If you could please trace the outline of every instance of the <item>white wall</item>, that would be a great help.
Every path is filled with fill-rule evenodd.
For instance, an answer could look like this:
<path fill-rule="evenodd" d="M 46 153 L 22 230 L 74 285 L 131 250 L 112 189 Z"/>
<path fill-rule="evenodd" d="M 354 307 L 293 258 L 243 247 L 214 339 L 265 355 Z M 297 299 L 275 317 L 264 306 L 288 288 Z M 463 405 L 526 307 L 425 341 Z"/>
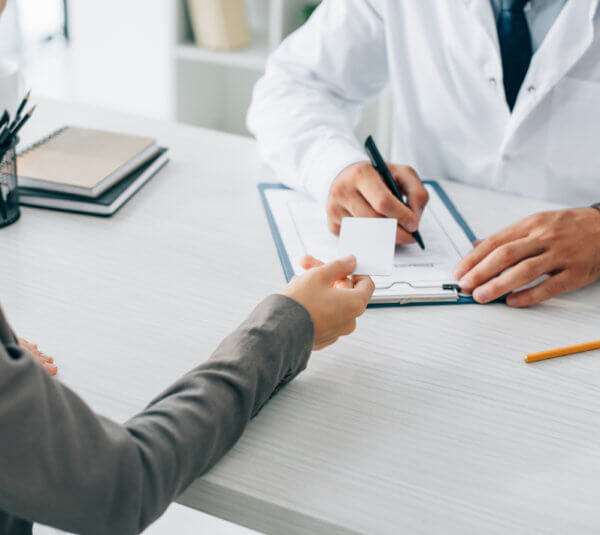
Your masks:
<path fill-rule="evenodd" d="M 36 94 L 89 103 L 124 111 L 160 118 L 172 117 L 169 94 L 171 82 L 169 57 L 170 49 L 170 18 L 169 0 L 71 0 L 70 5 L 70 24 L 72 39 L 71 46 L 66 48 L 59 43 L 37 48 L 34 54 L 29 52 L 22 60 L 28 83 Z M 24 19 L 38 15 L 29 10 L 18 14 Z M 34 0 L 26 0 L 30 5 Z"/>

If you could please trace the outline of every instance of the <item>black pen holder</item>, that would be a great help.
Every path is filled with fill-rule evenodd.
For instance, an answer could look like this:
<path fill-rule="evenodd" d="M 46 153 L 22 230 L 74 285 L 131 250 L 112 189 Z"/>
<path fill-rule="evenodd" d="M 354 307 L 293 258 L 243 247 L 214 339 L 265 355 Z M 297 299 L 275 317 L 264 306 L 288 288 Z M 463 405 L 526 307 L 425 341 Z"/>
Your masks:
<path fill-rule="evenodd" d="M 20 214 L 17 183 L 17 168 L 16 147 L 19 140 L 15 136 L 9 145 L 0 147 L 0 228 L 5 227 L 13 223 L 19 219 Z"/>

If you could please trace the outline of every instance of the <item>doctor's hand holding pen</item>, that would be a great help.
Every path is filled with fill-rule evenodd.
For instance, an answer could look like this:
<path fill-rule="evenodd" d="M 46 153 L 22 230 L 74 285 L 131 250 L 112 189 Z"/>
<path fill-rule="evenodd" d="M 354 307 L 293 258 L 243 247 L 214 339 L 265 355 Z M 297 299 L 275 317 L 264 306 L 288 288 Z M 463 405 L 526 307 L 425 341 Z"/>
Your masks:
<path fill-rule="evenodd" d="M 399 165 L 387 165 L 395 181 L 406 197 L 408 207 L 400 201 L 390 190 L 370 162 L 358 162 L 347 167 L 336 177 L 331 186 L 327 206 L 329 228 L 334 234 L 339 235 L 342 217 L 387 217 L 399 220 L 395 239 L 397 244 L 411 243 L 415 241 L 412 234 L 417 231 L 423 210 L 430 198 L 416 171 L 410 167 Z"/>

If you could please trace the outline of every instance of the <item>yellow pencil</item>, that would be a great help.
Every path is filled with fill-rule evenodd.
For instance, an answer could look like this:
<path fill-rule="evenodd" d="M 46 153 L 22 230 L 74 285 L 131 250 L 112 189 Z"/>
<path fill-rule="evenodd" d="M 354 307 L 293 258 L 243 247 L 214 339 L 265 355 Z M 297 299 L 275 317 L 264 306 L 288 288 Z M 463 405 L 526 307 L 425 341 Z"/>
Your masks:
<path fill-rule="evenodd" d="M 526 363 L 530 363 L 561 356 L 588 351 L 596 349 L 600 349 L 600 341 L 596 341 L 587 343 L 539 352 L 526 355 L 525 360 Z"/>

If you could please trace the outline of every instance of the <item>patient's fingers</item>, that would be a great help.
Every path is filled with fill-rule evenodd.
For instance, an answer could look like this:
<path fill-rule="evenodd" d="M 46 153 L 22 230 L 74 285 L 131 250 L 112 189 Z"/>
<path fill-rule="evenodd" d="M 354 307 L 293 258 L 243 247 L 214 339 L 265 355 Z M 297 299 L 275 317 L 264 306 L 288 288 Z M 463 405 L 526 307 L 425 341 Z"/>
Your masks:
<path fill-rule="evenodd" d="M 22 338 L 18 338 L 19 345 L 28 351 L 36 362 L 42 366 L 50 375 L 56 375 L 57 371 L 57 367 L 54 363 L 54 359 L 51 357 L 41 352 L 36 344 L 33 344 Z"/>
<path fill-rule="evenodd" d="M 29 342 L 26 340 L 22 338 L 18 337 L 17 339 L 20 346 L 25 348 L 26 349 L 31 352 L 37 351 L 38 350 L 38 346 Z"/>
<path fill-rule="evenodd" d="M 57 366 L 53 364 L 47 362 L 43 362 L 39 361 L 39 362 L 44 369 L 52 376 L 56 375 L 57 373 Z"/>
<path fill-rule="evenodd" d="M 300 263 L 301 267 L 306 270 L 322 266 L 324 263 L 310 255 L 306 255 L 301 258 Z"/>
<path fill-rule="evenodd" d="M 354 317 L 361 315 L 364 313 L 375 288 L 373 281 L 369 276 L 353 276 L 352 280 L 353 288 L 349 296 L 352 301 L 352 308 L 350 308 Z"/>
<path fill-rule="evenodd" d="M 359 290 L 367 300 L 369 300 L 375 288 L 373 281 L 370 276 L 354 275 L 352 278 L 355 288 Z"/>

